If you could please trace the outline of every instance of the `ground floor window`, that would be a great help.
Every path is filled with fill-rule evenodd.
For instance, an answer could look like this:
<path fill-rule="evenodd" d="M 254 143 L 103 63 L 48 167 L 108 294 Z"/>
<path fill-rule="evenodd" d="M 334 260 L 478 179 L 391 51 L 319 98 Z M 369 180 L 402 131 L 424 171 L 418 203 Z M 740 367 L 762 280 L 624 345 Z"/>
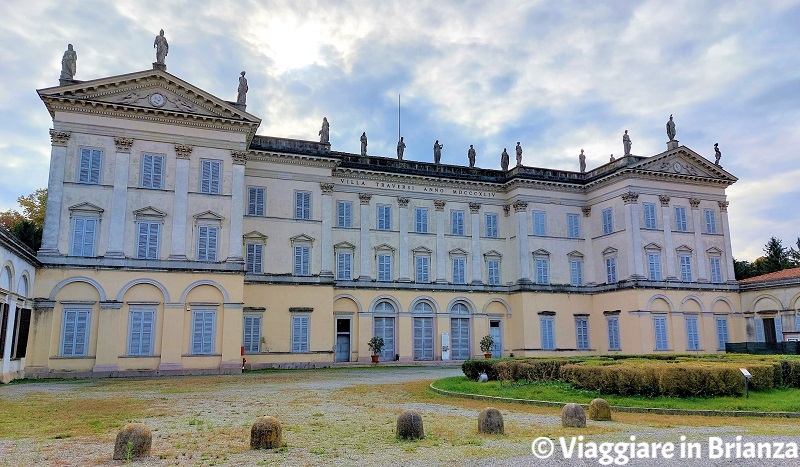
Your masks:
<path fill-rule="evenodd" d="M 292 352 L 297 353 L 304 353 L 309 352 L 309 326 L 310 316 L 292 316 Z"/>
<path fill-rule="evenodd" d="M 154 326 L 155 310 L 151 309 L 143 309 L 131 308 L 129 315 L 129 336 L 128 355 L 135 356 L 152 355 L 153 351 L 153 340 Z"/>
<path fill-rule="evenodd" d="M 414 317 L 414 360 L 428 361 L 433 360 L 434 335 L 433 326 L 433 317 Z"/>
<path fill-rule="evenodd" d="M 620 350 L 620 341 L 619 318 L 607 318 L 608 342 L 609 350 Z"/>
<path fill-rule="evenodd" d="M 654 320 L 655 346 L 655 350 L 668 350 L 667 323 L 667 317 L 655 317 Z"/>
<path fill-rule="evenodd" d="M 395 321 L 394 317 L 373 317 L 373 336 L 383 338 L 384 342 L 384 347 L 380 355 L 380 359 L 386 361 L 391 361 L 395 359 Z"/>
<path fill-rule="evenodd" d="M 700 350 L 699 342 L 698 319 L 695 317 L 687 317 L 686 320 L 687 350 Z"/>
<path fill-rule="evenodd" d="M 724 345 L 729 341 L 728 330 L 728 326 L 727 319 L 723 318 L 717 318 L 716 321 L 717 343 L 717 350 L 725 350 L 726 346 Z"/>
<path fill-rule="evenodd" d="M 555 350 L 554 333 L 554 319 L 550 317 L 545 318 L 540 318 L 540 322 L 541 346 L 543 350 Z"/>
<path fill-rule="evenodd" d="M 193 325 L 191 349 L 193 354 L 201 355 L 214 353 L 215 321 L 216 310 L 193 310 Z"/>
<path fill-rule="evenodd" d="M 86 356 L 88 345 L 90 318 L 91 312 L 87 309 L 66 309 L 64 313 L 62 333 L 62 356 Z"/>
<path fill-rule="evenodd" d="M 582 350 L 589 350 L 589 328 L 588 317 L 576 317 L 575 321 L 576 331 L 576 337 L 577 349 Z"/>
<path fill-rule="evenodd" d="M 256 353 L 260 352 L 260 344 L 262 324 L 262 316 L 258 315 L 244 315 L 243 320 L 243 344 L 245 353 Z"/>
<path fill-rule="evenodd" d="M 469 359 L 471 355 L 470 350 L 470 333 L 469 318 L 451 318 L 451 358 L 454 360 L 464 360 Z"/>

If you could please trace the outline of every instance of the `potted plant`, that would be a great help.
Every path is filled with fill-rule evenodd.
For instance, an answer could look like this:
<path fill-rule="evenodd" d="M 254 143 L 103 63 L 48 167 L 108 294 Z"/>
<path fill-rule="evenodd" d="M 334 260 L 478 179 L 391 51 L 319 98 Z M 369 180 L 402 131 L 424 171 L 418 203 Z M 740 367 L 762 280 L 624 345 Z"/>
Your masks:
<path fill-rule="evenodd" d="M 372 353 L 372 363 L 378 363 L 380 354 L 385 344 L 383 337 L 372 337 L 368 342 L 368 347 Z"/>
<path fill-rule="evenodd" d="M 485 358 L 490 359 L 492 355 L 491 351 L 494 344 L 494 340 L 490 335 L 486 335 L 481 339 L 480 344 L 481 351 L 484 353 Z"/>

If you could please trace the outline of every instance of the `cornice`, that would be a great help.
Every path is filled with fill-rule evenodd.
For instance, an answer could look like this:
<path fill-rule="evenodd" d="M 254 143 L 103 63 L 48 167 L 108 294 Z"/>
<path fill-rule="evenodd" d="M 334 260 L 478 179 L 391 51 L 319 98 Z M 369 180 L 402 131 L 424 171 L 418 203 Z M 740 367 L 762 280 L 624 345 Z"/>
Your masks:
<path fill-rule="evenodd" d="M 274 163 L 301 166 L 318 167 L 334 169 L 338 164 L 338 160 L 333 158 L 329 158 L 313 155 L 308 156 L 296 154 L 284 154 L 255 150 L 251 149 L 247 154 L 248 161 Z"/>

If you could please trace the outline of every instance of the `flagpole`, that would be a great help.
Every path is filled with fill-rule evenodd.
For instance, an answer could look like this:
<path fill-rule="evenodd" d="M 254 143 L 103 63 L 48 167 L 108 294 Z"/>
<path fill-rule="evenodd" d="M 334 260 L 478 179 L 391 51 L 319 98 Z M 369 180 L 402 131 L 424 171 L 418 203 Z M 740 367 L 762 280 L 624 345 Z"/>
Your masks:
<path fill-rule="evenodd" d="M 401 136 L 400 121 L 400 94 L 398 94 L 398 141 L 399 141 Z"/>

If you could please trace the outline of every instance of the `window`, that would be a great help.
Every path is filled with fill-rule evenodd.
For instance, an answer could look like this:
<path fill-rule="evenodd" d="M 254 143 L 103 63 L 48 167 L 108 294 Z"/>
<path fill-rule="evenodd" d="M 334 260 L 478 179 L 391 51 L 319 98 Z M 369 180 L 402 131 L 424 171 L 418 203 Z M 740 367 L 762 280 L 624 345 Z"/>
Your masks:
<path fill-rule="evenodd" d="M 668 350 L 667 323 L 667 317 L 654 317 L 655 346 L 655 350 Z"/>
<path fill-rule="evenodd" d="M 555 350 L 554 333 L 554 319 L 549 317 L 540 317 L 541 341 L 541 346 L 543 350 Z"/>
<path fill-rule="evenodd" d="M 198 226 L 198 247 L 197 260 L 205 262 L 217 262 L 218 233 L 218 227 L 214 226 L 202 226 Z"/>
<path fill-rule="evenodd" d="M 608 284 L 617 283 L 617 278 L 616 257 L 605 258 L 607 281 Z"/>
<path fill-rule="evenodd" d="M 62 350 L 61 355 L 67 357 L 86 356 L 89 338 L 90 310 L 65 309 L 63 318 L 62 341 Z"/>
<path fill-rule="evenodd" d="M 310 316 L 292 316 L 292 352 L 297 353 L 302 353 L 309 352 L 309 324 Z"/>
<path fill-rule="evenodd" d="M 717 350 L 725 350 L 726 348 L 725 344 L 728 342 L 728 324 L 726 318 L 717 318 L 716 321 L 717 345 Z"/>
<path fill-rule="evenodd" d="M 453 235 L 464 236 L 464 211 L 451 211 L 451 232 Z"/>
<path fill-rule="evenodd" d="M 686 317 L 685 322 L 686 326 L 687 346 L 687 350 L 700 350 L 699 344 L 698 321 L 697 317 Z"/>
<path fill-rule="evenodd" d="M 337 226 L 341 228 L 352 228 L 352 209 L 353 203 L 346 201 L 337 201 Z"/>
<path fill-rule="evenodd" d="M 657 229 L 656 205 L 652 203 L 643 203 L 644 217 L 644 228 L 649 229 Z"/>
<path fill-rule="evenodd" d="M 708 210 L 704 210 L 704 214 L 706 226 L 706 233 L 711 234 L 717 234 L 715 211 L 706 209 Z"/>
<path fill-rule="evenodd" d="M 660 253 L 654 252 L 648 252 L 647 256 L 649 272 L 649 280 L 658 281 L 662 280 L 661 269 L 661 257 Z"/>
<path fill-rule="evenodd" d="M 577 349 L 580 350 L 589 350 L 589 340 L 588 317 L 576 317 L 575 320 Z"/>
<path fill-rule="evenodd" d="M 142 154 L 142 169 L 141 188 L 159 189 L 163 189 L 163 165 L 164 157 L 160 155 Z"/>
<path fill-rule="evenodd" d="M 265 214 L 264 202 L 265 196 L 265 188 L 261 187 L 248 187 L 248 204 L 247 215 L 252 216 L 264 216 Z"/>
<path fill-rule="evenodd" d="M 567 214 L 567 234 L 568 238 L 580 238 L 580 218 L 578 214 Z"/>
<path fill-rule="evenodd" d="M 294 263 L 293 274 L 296 276 L 310 276 L 310 246 L 294 246 Z"/>
<path fill-rule="evenodd" d="M 311 192 L 301 191 L 296 191 L 295 194 L 295 219 L 302 219 L 306 220 L 311 219 Z"/>
<path fill-rule="evenodd" d="M 710 257 L 709 260 L 710 268 L 711 282 L 715 283 L 719 283 L 723 282 L 721 268 L 721 259 L 718 257 Z"/>
<path fill-rule="evenodd" d="M 213 354 L 214 350 L 215 332 L 215 318 L 216 312 L 213 310 L 193 310 L 192 346 L 192 354 Z"/>
<path fill-rule="evenodd" d="M 24 308 L 17 308 L 12 330 L 11 339 L 11 347 L 10 360 L 17 360 L 26 357 L 27 345 L 31 320 L 31 310 Z M 10 309 L 9 304 L 0 304 L 0 334 L 0 349 L 5 349 L 5 340 L 8 329 L 11 324 L 9 321 Z M 24 295 L 25 291 L 21 289 L 20 294 Z M 22 284 L 23 287 L 27 287 L 27 284 Z"/>
<path fill-rule="evenodd" d="M 100 184 L 100 178 L 102 161 L 103 151 L 97 149 L 81 148 L 80 163 L 78 179 L 78 183 L 96 184 Z"/>
<path fill-rule="evenodd" d="M 428 233 L 428 208 L 415 208 L 415 231 L 419 233 Z"/>
<path fill-rule="evenodd" d="M 570 259 L 570 284 L 574 286 L 579 286 L 583 285 L 582 273 L 583 265 L 583 261 L 580 259 Z"/>
<path fill-rule="evenodd" d="M 220 185 L 222 161 L 210 160 L 201 160 L 201 179 L 200 192 L 206 194 L 220 194 Z"/>
<path fill-rule="evenodd" d="M 549 258 L 535 258 L 536 276 L 536 284 L 549 284 Z"/>
<path fill-rule="evenodd" d="M 533 236 L 546 236 L 546 216 L 545 211 L 533 211 Z"/>
<path fill-rule="evenodd" d="M 260 353 L 260 343 L 262 331 L 262 316 L 258 315 L 243 315 L 243 339 L 242 341 L 245 353 Z"/>
<path fill-rule="evenodd" d="M 488 285 L 501 285 L 500 272 L 500 260 L 496 259 L 488 259 L 487 262 L 487 281 Z"/>
<path fill-rule="evenodd" d="M 248 243 L 246 246 L 246 272 L 252 274 L 259 274 L 263 273 L 263 244 L 257 243 Z"/>
<path fill-rule="evenodd" d="M 430 269 L 430 256 L 415 256 L 415 262 L 416 274 L 415 281 L 418 283 L 429 283 L 430 281 L 429 269 Z"/>
<path fill-rule="evenodd" d="M 602 220 L 603 234 L 606 235 L 613 233 L 613 211 L 611 207 L 606 209 L 602 210 Z"/>
<path fill-rule="evenodd" d="M 680 255 L 679 257 L 681 273 L 681 281 L 686 282 L 692 282 L 692 278 L 691 255 Z"/>
<path fill-rule="evenodd" d="M 391 230 L 391 205 L 377 205 L 377 230 L 382 230 L 386 231 Z"/>
<path fill-rule="evenodd" d="M 487 238 L 498 238 L 498 215 L 494 213 L 485 213 L 485 234 Z"/>
<path fill-rule="evenodd" d="M 452 266 L 453 280 L 452 278 L 454 284 L 466 284 L 466 258 L 462 257 L 452 258 Z"/>
<path fill-rule="evenodd" d="M 607 318 L 608 342 L 609 350 L 621 350 L 620 345 L 619 319 L 615 317 L 616 318 Z"/>
<path fill-rule="evenodd" d="M 338 252 L 337 255 L 337 280 L 352 280 L 352 260 L 353 254 L 349 252 Z"/>
<path fill-rule="evenodd" d="M 73 235 L 71 251 L 71 256 L 78 256 L 91 257 L 95 255 L 94 249 L 95 235 L 98 222 L 96 218 L 75 217 L 73 221 Z"/>
<path fill-rule="evenodd" d="M 160 222 L 138 222 L 138 233 L 137 256 L 138 259 L 158 259 L 159 257 Z"/>
<path fill-rule="evenodd" d="M 392 256 L 388 254 L 379 254 L 377 257 L 378 281 L 392 281 Z"/>
<path fill-rule="evenodd" d="M 414 305 L 413 310 L 414 313 L 432 313 L 434 312 L 433 308 L 430 303 L 429 303 L 425 301 L 419 301 L 418 303 Z"/>
<path fill-rule="evenodd" d="M 151 309 L 140 309 L 132 308 L 130 312 L 128 356 L 143 356 L 152 355 L 153 351 L 153 341 L 155 310 Z"/>
<path fill-rule="evenodd" d="M 679 206 L 674 206 L 675 218 L 675 228 L 677 231 L 684 232 L 688 231 L 687 221 L 686 216 L 686 211 L 685 207 Z"/>

